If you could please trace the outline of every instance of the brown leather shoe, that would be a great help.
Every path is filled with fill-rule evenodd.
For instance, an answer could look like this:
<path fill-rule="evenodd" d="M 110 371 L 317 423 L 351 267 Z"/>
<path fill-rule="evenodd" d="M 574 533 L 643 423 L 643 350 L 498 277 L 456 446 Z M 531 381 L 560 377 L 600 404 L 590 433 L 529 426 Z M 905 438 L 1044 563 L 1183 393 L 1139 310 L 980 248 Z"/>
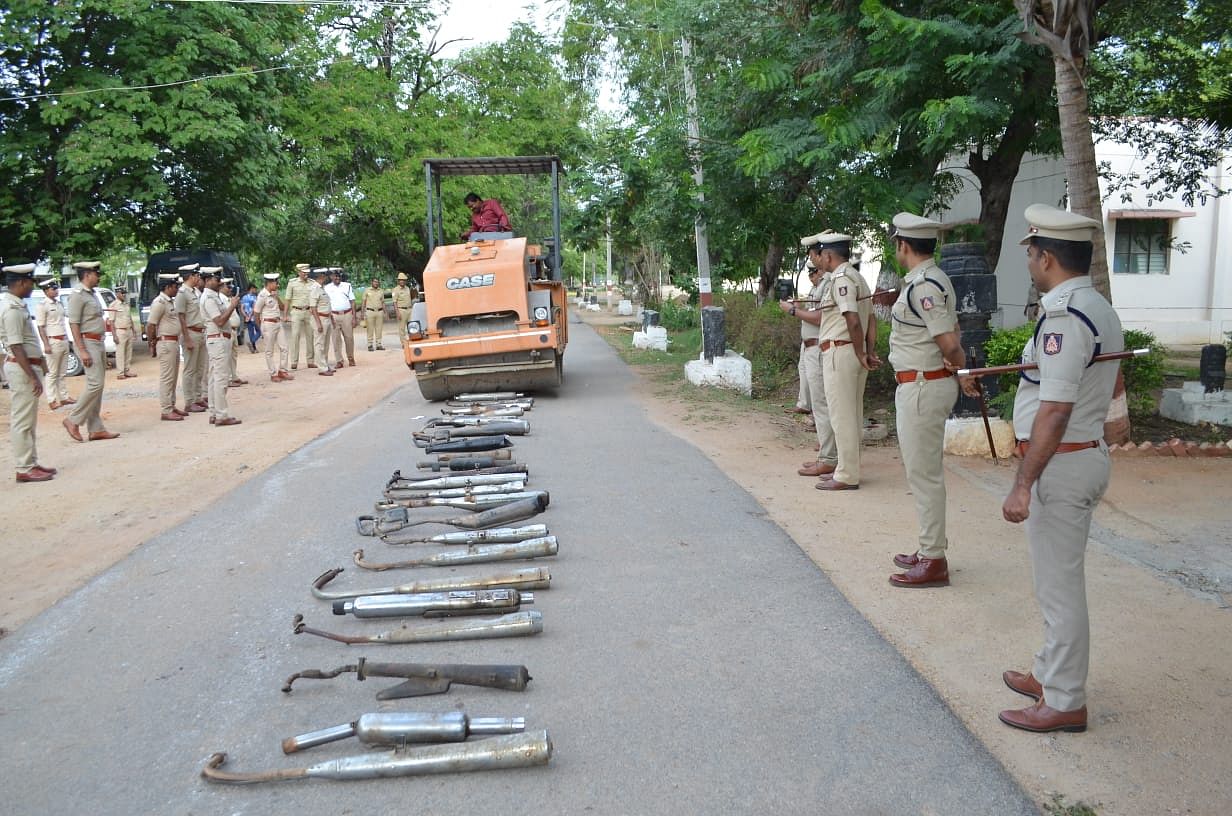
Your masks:
<path fill-rule="evenodd" d="M 72 405 L 77 403 L 76 399 L 69 397 L 67 397 L 61 401 L 63 405 Z"/>
<path fill-rule="evenodd" d="M 1031 673 L 1023 673 L 1007 669 L 1003 674 L 1003 680 L 1006 686 L 1016 692 L 1038 701 L 1043 698 L 1043 690 L 1041 684 L 1035 679 Z"/>
<path fill-rule="evenodd" d="M 893 562 L 898 566 L 904 569 L 909 569 L 915 566 L 919 562 L 918 552 L 910 554 L 896 554 L 893 558 Z"/>
<path fill-rule="evenodd" d="M 296 363 L 292 363 L 291 366 L 291 370 L 297 370 L 298 366 L 298 364 Z"/>
<path fill-rule="evenodd" d="M 331 369 L 327 369 L 318 371 L 318 376 L 333 376 L 335 372 Z"/>
<path fill-rule="evenodd" d="M 283 379 L 280 373 L 276 373 L 270 376 L 271 382 L 281 382 Z"/>
<path fill-rule="evenodd" d="M 288 372 L 284 370 L 279 371 L 279 376 L 284 380 L 293 380 L 296 378 Z"/>
<path fill-rule="evenodd" d="M 306 368 L 313 369 L 314 369 L 318 367 L 315 363 L 308 363 Z"/>
<path fill-rule="evenodd" d="M 242 421 L 233 417 L 227 417 L 216 421 L 215 425 L 219 427 L 232 426 L 242 424 Z"/>
<path fill-rule="evenodd" d="M 1004 723 L 1015 728 L 1038 733 L 1044 733 L 1056 731 L 1083 732 L 1087 729 L 1087 710 L 1085 706 L 1072 711 L 1059 711 L 1048 706 L 1041 700 L 1033 705 L 1023 709 L 1011 709 L 1000 712 L 999 719 Z"/>
<path fill-rule="evenodd" d="M 354 367 L 356 366 L 356 362 L 353 358 L 349 358 L 348 361 L 349 366 Z"/>
<path fill-rule="evenodd" d="M 105 431 L 91 432 L 88 437 L 90 441 L 100 441 L 118 438 L 121 434 L 111 432 L 104 430 Z"/>
<path fill-rule="evenodd" d="M 836 466 L 823 463 L 819 461 L 814 461 L 806 464 L 797 471 L 799 475 L 810 477 L 817 477 L 832 473 L 834 472 Z"/>
<path fill-rule="evenodd" d="M 898 574 L 892 574 L 889 579 L 891 584 L 898 587 L 916 588 L 946 586 L 950 584 L 946 558 L 930 559 L 919 557 L 915 566 L 905 572 Z"/>
<path fill-rule="evenodd" d="M 183 421 L 185 416 L 181 416 L 179 413 L 173 412 L 167 414 L 163 414 L 159 417 L 163 421 Z"/>
<path fill-rule="evenodd" d="M 175 407 L 172 408 L 172 413 L 182 418 L 186 418 L 188 416 L 188 412 Z"/>
<path fill-rule="evenodd" d="M 49 409 L 53 411 L 58 410 L 59 408 L 65 406 L 63 402 L 57 400 L 49 403 Z"/>
<path fill-rule="evenodd" d="M 83 442 L 84 440 L 77 426 L 66 417 L 61 423 L 71 438 L 78 442 Z"/>
<path fill-rule="evenodd" d="M 816 489 L 826 491 L 855 490 L 859 490 L 859 484 L 854 485 L 840 482 L 830 478 L 822 478 L 815 486 Z"/>
<path fill-rule="evenodd" d="M 197 403 L 194 403 L 187 406 L 186 411 L 189 413 L 197 413 L 203 412 L 207 411 Z"/>
<path fill-rule="evenodd" d="M 38 470 L 52 475 L 53 476 L 58 473 L 58 469 L 53 467 L 48 467 L 36 464 L 33 468 L 34 470 Z"/>
<path fill-rule="evenodd" d="M 20 472 L 16 472 L 16 483 L 32 483 L 49 481 L 53 478 L 53 474 L 47 472 L 33 467 L 29 472 L 24 473 Z"/>

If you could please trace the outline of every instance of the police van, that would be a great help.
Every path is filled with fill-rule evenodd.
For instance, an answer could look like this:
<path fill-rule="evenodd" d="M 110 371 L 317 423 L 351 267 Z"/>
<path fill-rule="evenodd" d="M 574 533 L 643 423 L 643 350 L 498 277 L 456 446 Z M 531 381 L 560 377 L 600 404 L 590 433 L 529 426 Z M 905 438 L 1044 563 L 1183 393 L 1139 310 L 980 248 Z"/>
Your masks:
<path fill-rule="evenodd" d="M 150 254 L 142 276 L 138 298 L 142 335 L 145 340 L 144 330 L 148 322 L 149 308 L 153 300 L 161 291 L 158 285 L 158 274 L 179 273 L 180 267 L 190 264 L 223 267 L 222 277 L 234 278 L 237 294 L 242 295 L 246 293 L 249 283 L 245 269 L 233 252 L 205 248 L 163 251 Z"/>

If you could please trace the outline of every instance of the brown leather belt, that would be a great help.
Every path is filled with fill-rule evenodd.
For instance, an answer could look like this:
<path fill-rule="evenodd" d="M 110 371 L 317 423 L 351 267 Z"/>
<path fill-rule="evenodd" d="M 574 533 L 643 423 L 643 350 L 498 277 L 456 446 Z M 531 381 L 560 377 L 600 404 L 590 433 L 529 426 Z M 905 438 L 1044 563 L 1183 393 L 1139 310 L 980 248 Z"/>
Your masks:
<path fill-rule="evenodd" d="M 350 309 L 345 309 L 347 310 L 334 310 L 333 313 L 336 314 L 347 314 L 352 312 L 354 310 Z"/>
<path fill-rule="evenodd" d="M 262 318 L 262 322 L 273 322 L 277 323 L 282 322 L 280 318 Z"/>
<path fill-rule="evenodd" d="M 382 311 L 384 310 L 378 307 L 365 307 L 366 311 L 373 312 L 377 312 Z"/>
<path fill-rule="evenodd" d="M 819 340 L 816 338 L 807 338 L 802 340 L 804 348 L 810 348 L 818 345 Z"/>
<path fill-rule="evenodd" d="M 1099 447 L 1099 441 L 1090 441 L 1088 442 L 1066 443 L 1060 443 L 1056 448 L 1055 453 L 1060 454 L 1095 448 Z M 1027 452 L 1029 448 L 1029 440 L 1017 440 L 1016 452 L 1020 458 L 1025 458 Z"/>
<path fill-rule="evenodd" d="M 827 340 L 821 342 L 821 351 L 825 351 L 832 347 L 836 347 L 845 345 L 849 345 L 853 342 L 849 340 Z"/>
<path fill-rule="evenodd" d="M 205 338 L 210 339 L 221 337 L 228 339 L 232 337 L 231 333 L 225 332 L 217 332 L 219 333 L 207 334 Z"/>
<path fill-rule="evenodd" d="M 65 340 L 67 335 L 58 335 L 60 336 L 52 335 L 48 335 L 49 339 L 54 340 Z"/>
<path fill-rule="evenodd" d="M 310 308 L 309 306 L 297 306 L 291 305 L 293 306 L 289 307 L 295 310 L 306 310 Z"/>
<path fill-rule="evenodd" d="M 178 335 L 159 335 L 158 338 L 159 341 L 169 341 L 178 342 L 180 338 Z"/>
<path fill-rule="evenodd" d="M 918 381 L 919 375 L 923 375 L 923 379 L 927 381 L 942 379 L 953 376 L 953 372 L 944 368 L 939 370 L 923 371 L 907 370 L 895 373 L 898 384 L 903 384 Z"/>
<path fill-rule="evenodd" d="M 88 340 L 99 341 L 103 341 L 103 334 L 82 332 L 82 336 Z"/>
<path fill-rule="evenodd" d="M 27 361 L 33 366 L 37 365 L 41 367 L 46 368 L 45 360 L 42 357 L 34 358 L 27 357 Z M 5 357 L 5 362 L 14 363 L 19 363 L 16 357 L 10 355 Z"/>
<path fill-rule="evenodd" d="M 199 332 L 204 332 L 206 326 L 203 325 L 199 326 L 190 326 L 187 328 L 191 331 L 201 333 Z"/>

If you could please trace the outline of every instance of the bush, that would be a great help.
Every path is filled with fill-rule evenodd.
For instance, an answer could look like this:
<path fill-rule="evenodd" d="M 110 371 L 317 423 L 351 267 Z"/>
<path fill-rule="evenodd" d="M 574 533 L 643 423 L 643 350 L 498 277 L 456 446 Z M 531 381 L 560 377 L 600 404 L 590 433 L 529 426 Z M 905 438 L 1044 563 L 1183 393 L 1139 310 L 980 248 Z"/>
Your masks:
<path fill-rule="evenodd" d="M 768 300 L 758 308 L 754 294 L 743 292 L 716 297 L 716 305 L 724 307 L 727 344 L 751 361 L 753 371 L 755 392 L 762 393 L 774 391 L 796 377 L 797 355 L 800 342 L 799 321 L 782 313 L 776 301 Z"/>
<path fill-rule="evenodd" d="M 700 312 L 698 308 L 687 305 L 680 305 L 671 300 L 664 300 L 660 307 L 660 325 L 670 331 L 683 331 L 700 327 Z"/>

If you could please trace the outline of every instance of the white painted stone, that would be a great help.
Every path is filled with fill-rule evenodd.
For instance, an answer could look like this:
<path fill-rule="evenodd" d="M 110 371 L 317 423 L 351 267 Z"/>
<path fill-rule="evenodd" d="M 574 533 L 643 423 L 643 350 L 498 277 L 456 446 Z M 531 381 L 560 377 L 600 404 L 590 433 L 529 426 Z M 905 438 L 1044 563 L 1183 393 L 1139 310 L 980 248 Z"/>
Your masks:
<path fill-rule="evenodd" d="M 633 337 L 633 347 L 640 349 L 652 349 L 662 351 L 667 351 L 668 343 L 668 335 L 665 327 L 651 326 L 645 331 L 635 331 Z"/>
<path fill-rule="evenodd" d="M 702 356 L 697 360 L 690 361 L 685 364 L 685 374 L 689 382 L 695 385 L 720 387 L 738 391 L 746 396 L 751 396 L 752 378 L 752 367 L 751 362 L 729 348 L 724 357 L 715 359 L 713 363 L 708 363 Z"/>
<path fill-rule="evenodd" d="M 866 418 L 864 424 L 862 438 L 865 443 L 882 441 L 888 437 L 889 432 L 888 428 L 884 423 L 874 419 Z"/>
<path fill-rule="evenodd" d="M 1159 408 L 1160 414 L 1173 420 L 1193 425 L 1204 423 L 1232 426 L 1232 393 L 1226 390 L 1207 394 L 1203 385 L 1198 382 L 1185 382 L 1180 389 L 1172 388 L 1163 390 Z"/>
<path fill-rule="evenodd" d="M 599 304 L 587 304 L 586 309 L 589 311 L 598 312 L 602 310 L 602 308 Z"/>
<path fill-rule="evenodd" d="M 965 456 L 982 456 L 991 458 L 987 436 L 981 416 L 972 418 L 950 418 L 946 420 L 944 439 L 944 453 Z M 990 417 L 990 426 L 999 458 L 1009 458 L 1012 454 L 1016 441 L 1012 424 L 999 417 Z"/>
<path fill-rule="evenodd" d="M 617 311 L 618 314 L 624 316 L 630 316 L 634 313 L 632 301 L 628 300 L 620 300 L 618 304 Z"/>

